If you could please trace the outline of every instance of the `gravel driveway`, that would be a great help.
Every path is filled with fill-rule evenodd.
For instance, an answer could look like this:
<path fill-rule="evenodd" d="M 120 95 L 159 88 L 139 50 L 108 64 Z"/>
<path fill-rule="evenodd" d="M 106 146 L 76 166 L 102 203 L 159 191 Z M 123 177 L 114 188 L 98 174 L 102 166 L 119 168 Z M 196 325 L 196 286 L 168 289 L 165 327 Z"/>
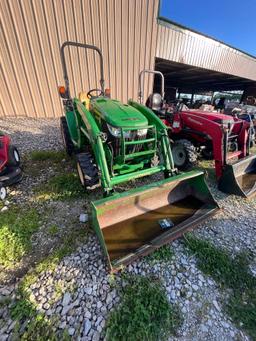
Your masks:
<path fill-rule="evenodd" d="M 74 252 L 61 260 L 54 271 L 47 270 L 40 274 L 37 280 L 30 286 L 30 298 L 36 306 L 38 311 L 45 313 L 48 317 L 59 316 L 54 328 L 58 330 L 67 329 L 69 335 L 75 340 L 100 340 L 103 336 L 102 332 L 109 312 L 119 300 L 118 292 L 110 285 L 110 276 L 107 269 L 107 265 L 96 237 L 87 223 L 83 225 L 79 221 L 79 214 L 87 211 L 89 201 L 94 197 L 89 197 L 87 201 L 78 199 L 74 202 L 55 201 L 47 204 L 53 211 L 51 219 L 65 229 L 70 219 L 85 230 L 87 237 L 85 241 L 78 246 Z M 171 244 L 174 255 L 170 261 L 150 263 L 145 259 L 138 260 L 127 267 L 127 272 L 144 275 L 152 274 L 163 279 L 170 301 L 177 304 L 181 310 L 184 321 L 176 336 L 172 340 L 182 341 L 189 340 L 249 340 L 245 333 L 235 327 L 222 310 L 222 305 L 225 299 L 225 294 L 211 278 L 206 276 L 197 268 L 196 259 L 186 252 L 181 238 Z M 202 224 L 195 234 L 200 238 L 212 241 L 214 245 L 226 249 L 233 255 L 243 250 L 250 250 L 254 256 L 251 265 L 252 272 L 256 275 L 256 200 L 247 200 L 233 196 L 228 197 L 217 190 L 215 186 L 211 184 L 211 189 L 222 210 L 215 216 Z M 59 119 L 0 119 L 0 129 L 5 131 L 12 136 L 13 141 L 23 154 L 36 150 L 58 150 L 62 148 L 59 130 Z M 52 176 L 50 169 L 48 174 L 39 173 L 38 177 L 31 182 L 30 175 L 25 173 L 24 182 L 19 185 L 8 198 L 10 205 L 14 204 L 23 205 L 32 200 L 33 186 Z M 0 340 L 10 340 L 13 334 L 14 324 L 8 311 L 8 307 L 0 305 Z M 35 237 L 35 242 L 42 255 L 52 252 L 59 241 L 44 239 L 45 226 L 42 226 Z M 0 287 L 0 296 L 14 298 L 18 284 L 11 275 L 6 274 Z M 22 275 L 38 260 L 31 257 L 24 261 Z M 62 288 L 56 296 L 56 286 Z M 40 212 L 44 215 L 45 205 Z"/>

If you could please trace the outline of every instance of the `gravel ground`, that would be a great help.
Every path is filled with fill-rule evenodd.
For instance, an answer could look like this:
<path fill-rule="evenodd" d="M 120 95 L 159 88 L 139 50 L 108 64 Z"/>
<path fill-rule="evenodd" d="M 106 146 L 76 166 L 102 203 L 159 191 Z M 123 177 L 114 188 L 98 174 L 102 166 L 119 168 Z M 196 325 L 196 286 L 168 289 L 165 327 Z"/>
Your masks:
<path fill-rule="evenodd" d="M 44 312 L 48 317 L 59 316 L 55 326 L 58 331 L 66 328 L 74 340 L 99 340 L 103 338 L 103 331 L 109 311 L 119 302 L 118 292 L 110 285 L 110 276 L 98 240 L 86 223 L 87 240 L 77 248 L 75 252 L 63 259 L 54 271 L 47 271 L 41 274 L 37 280 L 30 288 L 30 299 L 36 306 L 38 311 Z M 204 275 L 197 267 L 195 258 L 188 255 L 183 245 L 182 238 L 170 244 L 175 256 L 167 262 L 155 262 L 153 265 L 145 258 L 136 261 L 127 267 L 127 272 L 144 275 L 153 274 L 162 279 L 167 291 L 170 302 L 176 303 L 180 307 L 184 321 L 176 336 L 170 340 L 180 341 L 191 340 L 250 340 L 245 334 L 236 328 L 222 310 L 222 305 L 225 300 L 225 295 L 211 278 Z M 219 204 L 222 209 L 218 214 L 202 224 L 196 232 L 197 236 L 209 240 L 218 246 L 226 249 L 233 255 L 243 250 L 251 250 L 254 256 L 251 266 L 252 271 L 256 274 L 256 200 L 246 200 L 232 196 L 228 197 L 211 185 L 211 189 Z M 38 120 L 20 118 L 18 119 L 0 119 L 0 129 L 5 131 L 11 135 L 15 144 L 23 153 L 34 150 L 58 149 L 62 148 L 57 120 L 38 119 Z M 79 225 L 79 214 L 86 211 L 89 202 L 77 201 L 74 209 L 70 211 L 72 204 L 63 202 L 50 203 L 54 208 L 53 220 L 65 227 L 70 217 L 76 218 Z M 13 335 L 14 323 L 10 317 L 7 307 L 0 307 L 0 340 L 11 340 Z M 28 180 L 29 176 L 25 176 L 24 181 L 10 194 L 10 203 L 29 200 L 32 185 Z M 18 282 L 10 281 L 8 285 L 0 285 L 0 298 L 7 297 L 14 299 Z M 54 247 L 54 243 L 41 242 L 41 246 Z M 38 239 L 42 241 L 44 230 L 40 230 Z M 46 175 L 40 173 L 38 181 Z"/>

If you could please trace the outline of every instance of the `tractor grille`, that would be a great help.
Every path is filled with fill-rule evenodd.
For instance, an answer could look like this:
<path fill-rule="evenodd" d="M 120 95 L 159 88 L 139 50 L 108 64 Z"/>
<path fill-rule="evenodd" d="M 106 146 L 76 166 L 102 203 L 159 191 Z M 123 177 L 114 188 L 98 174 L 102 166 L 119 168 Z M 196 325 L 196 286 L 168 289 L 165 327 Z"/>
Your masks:
<path fill-rule="evenodd" d="M 121 138 L 115 138 L 112 143 L 114 153 L 114 157 L 118 156 L 122 154 L 122 145 Z M 140 136 L 138 135 L 136 130 L 134 130 L 130 132 L 130 136 L 129 137 L 125 137 L 125 141 L 127 142 L 132 141 L 139 141 L 145 139 L 147 136 L 147 134 L 141 135 Z M 126 148 L 126 152 L 127 154 L 131 154 L 143 150 L 144 145 L 142 144 L 137 144 L 133 146 L 127 146 Z"/>
<path fill-rule="evenodd" d="M 138 129 L 128 128 L 122 128 L 121 138 L 112 139 L 112 150 L 114 157 L 120 157 L 123 163 L 127 163 L 127 162 L 131 163 L 139 158 L 145 158 L 147 155 L 149 159 L 155 154 L 157 146 L 157 137 L 155 125 L 152 125 L 141 128 L 139 132 L 140 134 L 144 129 L 145 135 L 138 134 Z"/>

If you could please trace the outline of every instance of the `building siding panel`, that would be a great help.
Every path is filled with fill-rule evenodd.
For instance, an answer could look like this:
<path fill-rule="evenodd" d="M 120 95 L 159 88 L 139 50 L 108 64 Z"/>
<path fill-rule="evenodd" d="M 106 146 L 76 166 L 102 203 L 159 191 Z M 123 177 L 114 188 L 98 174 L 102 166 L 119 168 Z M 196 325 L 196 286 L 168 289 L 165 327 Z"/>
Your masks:
<path fill-rule="evenodd" d="M 112 97 L 117 98 L 125 102 L 130 98 L 138 99 L 138 74 L 141 69 L 154 67 L 155 54 L 157 39 L 157 26 L 158 0 L 22 0 L 0 0 L 0 6 L 2 27 L 0 37 L 1 59 L 2 63 L 0 73 L 1 99 L 0 116 L 59 117 L 62 113 L 62 106 L 57 90 L 57 86 L 63 83 L 62 71 L 59 51 L 62 43 L 67 40 L 72 40 L 96 45 L 101 48 L 104 56 L 104 67 L 106 86 L 111 88 Z M 99 62 L 97 54 L 92 51 L 87 52 L 70 47 L 66 52 L 67 64 L 70 80 L 71 93 L 76 96 L 81 91 L 87 91 L 92 88 L 99 87 Z M 153 78 L 146 78 L 145 95 L 152 89 Z"/>
<path fill-rule="evenodd" d="M 57 90 L 57 86 L 63 84 L 63 78 L 59 51 L 62 43 L 67 40 L 72 40 L 96 45 L 101 48 L 104 56 L 104 72 L 106 87 L 110 87 L 112 96 L 125 102 L 130 98 L 138 99 L 138 76 L 140 71 L 145 68 L 153 69 L 156 57 L 226 73 L 250 79 L 256 81 L 256 59 L 214 40 L 180 27 L 157 19 L 159 0 L 12 0 L 0 0 L 1 25 L 0 40 L 1 65 L 0 74 L 1 97 L 0 116 L 59 117 L 62 113 L 62 106 Z M 69 47 L 66 51 L 67 64 L 70 80 L 71 93 L 76 96 L 80 92 L 99 87 L 99 62 L 97 54 L 92 51 L 84 51 Z M 145 99 L 152 90 L 153 77 L 147 75 L 145 79 L 144 92 Z"/>
<path fill-rule="evenodd" d="M 158 31 L 157 48 L 156 57 L 177 62 L 181 62 L 195 66 L 245 78 L 252 80 L 256 80 L 256 59 L 244 53 L 210 38 L 191 31 L 174 24 L 162 20 L 158 20 L 160 27 Z M 163 44 L 166 37 L 171 34 L 173 37 L 170 42 Z"/>

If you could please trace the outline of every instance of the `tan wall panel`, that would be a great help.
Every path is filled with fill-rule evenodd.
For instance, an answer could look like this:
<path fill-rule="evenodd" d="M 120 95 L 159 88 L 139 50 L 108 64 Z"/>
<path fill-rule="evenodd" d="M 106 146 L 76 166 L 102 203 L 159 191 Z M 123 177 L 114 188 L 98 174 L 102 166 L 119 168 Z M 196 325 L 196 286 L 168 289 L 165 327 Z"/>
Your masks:
<path fill-rule="evenodd" d="M 195 66 L 225 73 L 253 80 L 256 80 L 256 59 L 244 53 L 215 40 L 170 23 L 159 20 L 159 30 L 157 42 L 157 48 L 156 57 L 192 65 Z"/>
<path fill-rule="evenodd" d="M 130 98 L 137 99 L 138 91 L 138 76 L 141 69 L 154 67 L 157 36 L 157 24 L 158 0 L 14 0 L 0 0 L 1 25 L 0 42 L 1 62 L 0 79 L 1 95 L 0 116 L 7 116 L 56 117 L 61 115 L 62 111 L 61 102 L 57 92 L 57 86 L 63 83 L 62 71 L 59 51 L 62 43 L 67 40 L 72 40 L 96 45 L 103 50 L 106 86 L 111 88 L 112 97 L 117 98 L 125 102 Z M 99 87 L 99 62 L 97 54 L 91 51 L 87 52 L 70 47 L 66 52 L 68 70 L 70 77 L 71 93 L 76 95 L 82 90 L 87 91 L 92 88 Z M 145 98 L 152 89 L 153 78 L 146 78 L 145 86 Z"/>

